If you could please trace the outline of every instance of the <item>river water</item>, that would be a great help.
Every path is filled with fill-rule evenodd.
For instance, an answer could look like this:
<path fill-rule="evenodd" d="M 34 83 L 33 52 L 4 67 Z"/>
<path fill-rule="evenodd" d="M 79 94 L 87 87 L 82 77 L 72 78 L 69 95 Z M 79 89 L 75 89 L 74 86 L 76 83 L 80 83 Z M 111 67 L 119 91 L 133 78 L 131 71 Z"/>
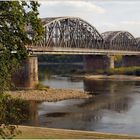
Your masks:
<path fill-rule="evenodd" d="M 86 130 L 102 132 L 117 133 L 127 134 L 140 135 L 140 82 L 136 81 L 121 81 L 89 80 L 85 80 L 77 78 L 73 78 L 66 76 L 52 73 L 51 76 L 46 74 L 49 66 L 40 66 L 40 80 L 44 85 L 48 85 L 51 87 L 58 88 L 79 89 L 88 91 L 96 97 L 88 99 L 83 99 L 67 100 L 56 102 L 45 102 L 39 103 L 31 102 L 31 118 L 27 125 L 32 125 L 39 126 L 55 128 L 61 128 L 81 130 Z"/>

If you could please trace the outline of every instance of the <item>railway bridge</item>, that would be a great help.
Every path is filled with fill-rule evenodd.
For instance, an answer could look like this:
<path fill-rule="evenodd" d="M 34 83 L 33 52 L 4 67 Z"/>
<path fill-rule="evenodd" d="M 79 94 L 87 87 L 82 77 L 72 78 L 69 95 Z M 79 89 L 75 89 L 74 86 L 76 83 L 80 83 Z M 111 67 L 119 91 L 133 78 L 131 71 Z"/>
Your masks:
<path fill-rule="evenodd" d="M 55 54 L 76 55 L 84 55 L 84 67 L 86 71 L 93 71 L 99 69 L 105 69 L 114 68 L 114 55 L 123 55 L 123 66 L 140 66 L 140 38 L 135 38 L 132 34 L 127 31 L 111 31 L 105 32 L 100 34 L 96 29 L 96 28 L 86 21 L 80 18 L 72 17 L 55 17 L 53 18 L 43 18 L 42 21 L 45 31 L 43 39 L 36 43 L 25 46 L 29 52 L 29 58 L 24 61 L 24 65 L 21 72 L 17 75 L 19 80 L 15 80 L 17 87 L 24 87 L 31 88 L 35 86 L 38 82 L 38 63 L 37 56 L 41 54 Z M 30 37 L 33 37 L 34 35 L 30 26 L 28 29 L 28 33 Z"/>

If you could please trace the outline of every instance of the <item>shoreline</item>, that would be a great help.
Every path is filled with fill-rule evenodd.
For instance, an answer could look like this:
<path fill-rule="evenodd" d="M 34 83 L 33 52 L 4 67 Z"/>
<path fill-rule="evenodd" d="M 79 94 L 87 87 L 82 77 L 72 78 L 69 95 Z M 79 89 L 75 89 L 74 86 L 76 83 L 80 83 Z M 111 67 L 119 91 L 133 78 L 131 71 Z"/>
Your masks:
<path fill-rule="evenodd" d="M 19 125 L 18 129 L 21 130 L 22 134 L 16 136 L 16 138 L 22 138 L 26 139 L 27 138 L 31 139 L 36 138 L 40 139 L 44 138 L 55 139 L 53 138 L 61 139 L 59 138 L 68 139 L 68 138 L 75 139 L 77 138 L 84 139 L 82 138 L 89 139 L 89 138 L 96 139 L 136 139 L 140 138 L 140 136 L 135 135 L 137 136 L 126 134 L 120 134 L 101 132 L 92 131 L 72 130 L 66 129 L 52 128 L 48 128 L 32 126 L 23 126 Z M 47 88 L 49 89 L 31 90 L 24 90 L 8 91 L 7 93 L 11 95 L 12 95 L 13 98 L 18 98 L 29 101 L 42 101 L 55 102 L 63 100 L 74 99 L 87 99 L 95 96 L 93 95 L 88 94 L 88 92 L 85 92 L 81 90 L 73 89 L 61 89 Z M 84 78 L 88 80 L 102 80 L 121 81 L 140 81 L 140 77 L 135 76 L 117 75 L 109 75 L 111 76 L 105 75 L 85 75 Z"/>
<path fill-rule="evenodd" d="M 83 90 L 69 89 L 61 89 L 47 88 L 49 89 L 41 90 L 19 90 L 13 91 L 9 91 L 6 93 L 10 95 L 14 98 L 17 98 L 29 101 L 40 101 L 55 102 L 63 100 L 74 99 L 85 99 L 90 98 L 95 96 L 93 95 L 89 95 L 88 92 L 82 91 Z"/>
<path fill-rule="evenodd" d="M 10 95 L 14 98 L 17 98 L 29 101 L 40 101 L 55 102 L 64 100 L 73 99 L 86 99 L 94 97 L 96 95 L 92 95 L 85 91 L 76 89 L 63 89 L 47 88 L 48 89 L 43 89 L 25 90 L 21 90 L 9 91 L 6 93 Z M 83 76 L 74 75 L 75 78 L 75 76 L 81 78 L 85 80 L 98 80 L 115 81 L 140 81 L 140 76 L 122 75 L 81 75 Z"/>
<path fill-rule="evenodd" d="M 116 81 L 140 81 L 140 76 L 125 75 L 85 75 L 84 77 L 85 81 L 86 79 L 89 80 L 101 80 Z"/>
<path fill-rule="evenodd" d="M 117 139 L 115 138 L 119 139 L 124 138 L 122 139 L 127 138 L 131 139 L 133 138 L 137 139 L 140 138 L 140 136 L 137 136 L 125 134 L 118 134 L 110 133 L 100 132 L 90 131 L 74 130 L 67 129 L 51 128 L 39 127 L 29 126 L 25 126 L 19 125 L 18 128 L 22 133 L 21 134 L 16 136 L 16 138 L 48 138 L 55 139 L 53 138 L 61 139 L 59 138 L 67 139 L 69 138 L 74 139 L 78 138 L 82 139 L 84 138 L 86 139 L 93 138 L 91 139 L 96 138 L 100 138 L 105 139 L 103 138 L 110 139 L 114 139 L 112 138 Z"/>

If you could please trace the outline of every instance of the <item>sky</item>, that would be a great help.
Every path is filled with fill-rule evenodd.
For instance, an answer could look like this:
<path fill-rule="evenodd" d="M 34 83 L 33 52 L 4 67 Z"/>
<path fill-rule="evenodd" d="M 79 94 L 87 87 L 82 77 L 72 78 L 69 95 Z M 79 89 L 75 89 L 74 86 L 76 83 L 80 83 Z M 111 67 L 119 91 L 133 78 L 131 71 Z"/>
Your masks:
<path fill-rule="evenodd" d="M 50 17 L 59 17 L 68 16 L 75 17 L 79 17 L 85 20 L 91 24 L 93 26 L 101 33 L 108 31 L 119 31 L 121 30 L 130 32 L 134 37 L 140 37 L 140 0 L 42 0 L 38 2 L 41 4 L 41 5 L 39 9 L 40 16 L 41 18 Z"/>

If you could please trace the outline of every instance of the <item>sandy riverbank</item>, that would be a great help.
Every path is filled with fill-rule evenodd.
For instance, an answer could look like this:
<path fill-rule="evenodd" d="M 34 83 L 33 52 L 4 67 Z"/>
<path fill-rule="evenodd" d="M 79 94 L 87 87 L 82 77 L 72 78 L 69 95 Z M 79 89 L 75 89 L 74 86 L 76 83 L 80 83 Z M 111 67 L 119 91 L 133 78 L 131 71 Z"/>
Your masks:
<path fill-rule="evenodd" d="M 131 76 L 127 75 L 86 75 L 84 78 L 88 80 L 105 80 L 120 81 L 140 81 L 140 76 L 133 76 L 129 75 Z"/>
<path fill-rule="evenodd" d="M 78 99 L 89 98 L 93 96 L 88 94 L 88 93 L 81 90 L 71 89 L 54 89 L 50 88 L 46 90 L 25 90 L 9 91 L 8 94 L 9 94 L 14 98 L 19 98 L 25 100 L 43 101 L 53 102 L 62 100 L 71 99 Z"/>
<path fill-rule="evenodd" d="M 58 101 L 69 99 L 82 99 L 89 98 L 95 95 L 89 95 L 88 93 L 81 90 L 71 89 L 59 89 L 49 88 L 45 90 L 25 90 L 9 91 L 8 94 L 9 94 L 14 98 L 18 98 L 26 100 L 43 101 L 53 102 Z M 119 81 L 140 81 L 140 76 L 136 76 L 122 75 L 87 75 L 81 78 L 83 78 L 89 80 L 102 80 Z"/>

